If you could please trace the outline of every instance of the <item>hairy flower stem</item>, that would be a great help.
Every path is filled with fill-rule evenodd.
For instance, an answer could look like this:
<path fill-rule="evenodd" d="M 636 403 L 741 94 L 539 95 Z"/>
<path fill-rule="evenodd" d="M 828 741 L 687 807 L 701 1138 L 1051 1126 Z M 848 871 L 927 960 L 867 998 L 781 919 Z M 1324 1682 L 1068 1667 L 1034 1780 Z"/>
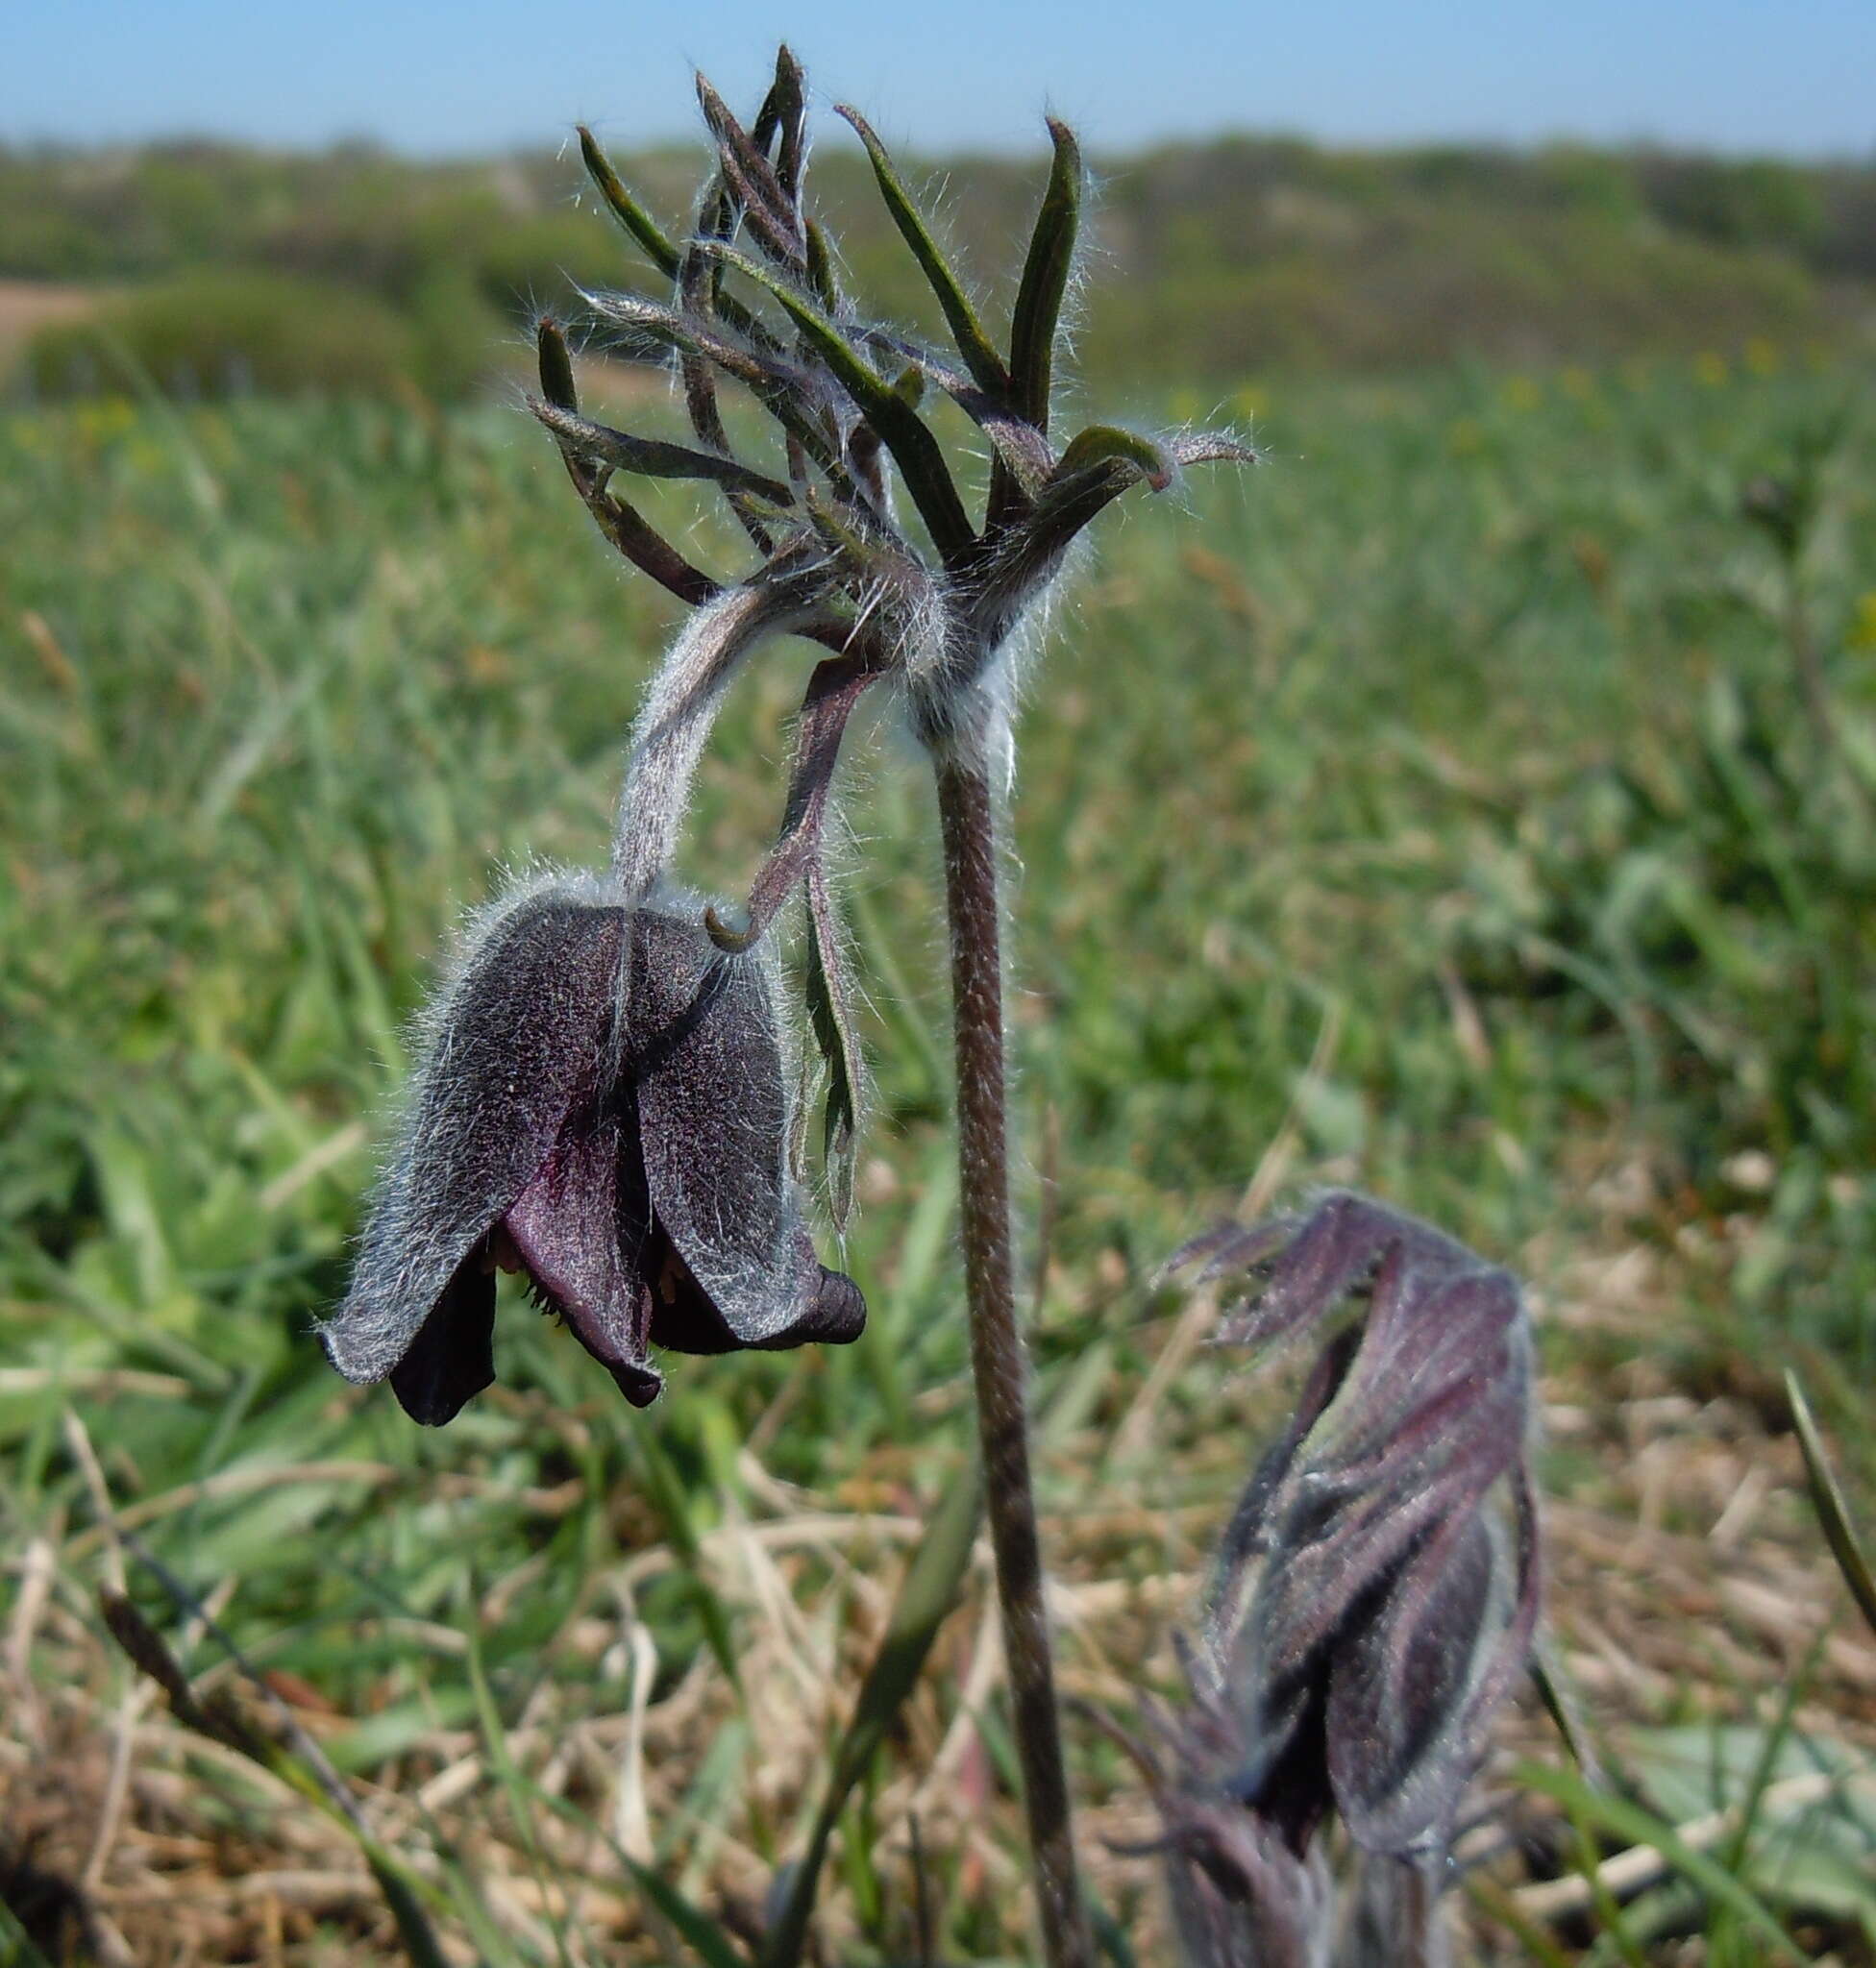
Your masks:
<path fill-rule="evenodd" d="M 995 801 L 979 750 L 947 750 L 936 765 L 952 967 L 962 1228 L 973 1363 L 985 1486 L 1020 1763 L 1048 1968 L 1089 1968 L 1092 1956 L 1076 1873 L 1028 1454 L 1024 1355 L 1015 1306 L 1009 1193 Z"/>
<path fill-rule="evenodd" d="M 1426 1866 L 1415 1864 L 1403 1868 L 1399 1890 L 1397 1941 L 1402 1968 L 1449 1968 L 1450 1956 L 1445 1927 L 1441 1916 L 1439 1885 Z"/>

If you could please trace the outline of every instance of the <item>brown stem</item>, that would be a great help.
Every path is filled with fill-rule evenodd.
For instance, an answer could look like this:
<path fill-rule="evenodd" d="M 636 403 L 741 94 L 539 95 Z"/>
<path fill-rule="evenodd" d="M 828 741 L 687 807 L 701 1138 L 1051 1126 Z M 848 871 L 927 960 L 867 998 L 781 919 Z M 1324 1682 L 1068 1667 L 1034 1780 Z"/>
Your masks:
<path fill-rule="evenodd" d="M 998 860 L 994 799 L 979 751 L 941 750 L 936 769 L 952 966 L 962 1230 L 980 1445 L 1018 1750 L 1047 1963 L 1052 1968 L 1089 1968 L 1092 1956 L 1076 1874 L 1028 1454 L 1024 1356 L 1014 1298 L 1006 1132 Z"/>

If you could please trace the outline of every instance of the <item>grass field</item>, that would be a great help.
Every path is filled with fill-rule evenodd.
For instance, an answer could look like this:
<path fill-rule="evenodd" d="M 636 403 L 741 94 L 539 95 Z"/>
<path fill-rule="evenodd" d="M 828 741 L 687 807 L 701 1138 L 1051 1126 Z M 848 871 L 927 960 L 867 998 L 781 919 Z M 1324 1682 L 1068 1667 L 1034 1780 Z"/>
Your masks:
<path fill-rule="evenodd" d="M 1209 1311 L 1150 1288 L 1158 1260 L 1215 1215 L 1348 1181 L 1425 1213 L 1531 1279 L 1544 1357 L 1553 1655 L 1602 1766 L 1582 1779 L 1530 1695 L 1484 1779 L 1461 1913 L 1477 1958 L 1731 1963 L 1876 1956 L 1876 1636 L 1859 1627 L 1807 1503 L 1779 1375 L 1795 1366 L 1823 1414 L 1866 1532 L 1876 1525 L 1876 433 L 1866 375 L 1795 368 L 1762 349 L 1755 363 L 1298 386 L 1255 406 L 1268 467 L 1122 509 L 1055 620 L 1022 725 L 1012 988 L 1046 1513 L 1070 1690 L 1122 1716 L 1175 1678 L 1170 1642 L 1280 1395 L 1201 1341 Z M 121 1587 L 208 1691 L 275 1734 L 278 1717 L 199 1617 L 203 1607 L 353 1786 L 375 1836 L 409 1867 L 453 1960 L 670 1962 L 683 1952 L 614 1848 L 732 1927 L 748 1927 L 803 1829 L 912 1539 L 964 1460 L 969 1434 L 929 792 L 890 719 L 851 747 L 849 883 L 876 1084 L 848 1258 L 874 1314 L 852 1350 L 673 1363 L 667 1398 L 636 1414 L 573 1341 L 513 1300 L 497 1325 L 501 1386 L 440 1435 L 330 1373 L 309 1324 L 336 1295 L 406 1021 L 457 916 L 508 862 L 601 858 L 626 723 L 672 616 L 605 555 L 539 436 L 509 411 L 249 404 L 207 411 L 107 402 L 0 420 L 0 1660 L 8 1721 L 0 1744 L 0 1959 L 332 1963 L 396 1956 L 396 1929 L 353 1833 L 271 1771 L 182 1726 L 106 1637 L 96 1595 Z M 945 1961 L 1022 1959 L 1024 1900 L 985 1561 L 843 1828 L 823 1926 L 828 1962 L 914 1959 L 922 1897 Z M 809 658 L 782 649 L 740 690 L 705 772 L 690 872 L 735 895 L 778 812 L 784 718 Z M 1071 1744 L 1096 1887 L 1146 1964 L 1167 1959 L 1153 1861 L 1106 1852 L 1151 1823 L 1112 1748 L 1079 1724 Z M 1810 502 L 1789 567 L 1773 534 Z M 1628 1866 L 1591 1887 L 1585 1854 Z"/>

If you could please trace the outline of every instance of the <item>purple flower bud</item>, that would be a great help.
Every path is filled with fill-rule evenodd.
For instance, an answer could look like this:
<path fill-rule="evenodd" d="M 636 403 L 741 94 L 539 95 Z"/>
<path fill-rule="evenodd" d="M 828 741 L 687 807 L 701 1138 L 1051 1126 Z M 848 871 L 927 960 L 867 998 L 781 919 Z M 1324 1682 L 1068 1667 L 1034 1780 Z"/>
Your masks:
<path fill-rule="evenodd" d="M 1212 1651 L 1244 1730 L 1246 1760 L 1233 1784 L 1245 1801 L 1281 1814 L 1299 1839 L 1331 1805 L 1365 1850 L 1405 1857 L 1444 1850 L 1490 1714 L 1524 1663 L 1538 1607 L 1537 1530 L 1526 1458 L 1533 1371 L 1528 1323 L 1517 1281 L 1429 1226 L 1356 1194 L 1328 1194 L 1272 1256 L 1269 1233 L 1251 1232 L 1245 1245 L 1267 1271 L 1263 1291 L 1224 1335 L 1254 1340 L 1325 1320 L 1351 1292 L 1369 1294 L 1366 1320 L 1324 1348 L 1289 1434 L 1259 1469 L 1238 1511 L 1222 1558 L 1212 1623 Z M 1501 1483 L 1509 1491 L 1511 1525 L 1488 1501 Z M 1214 1273 L 1234 1262 L 1229 1244 L 1209 1259 Z"/>
<path fill-rule="evenodd" d="M 790 1123 L 774 1009 L 761 961 L 719 952 L 698 921 L 625 905 L 594 880 L 556 878 L 529 887 L 484 915 L 431 1012 L 397 1145 L 376 1195 L 347 1299 L 321 1334 L 333 1365 L 357 1384 L 389 1378 L 401 1403 L 417 1421 L 440 1425 L 493 1380 L 492 1337 L 497 1269 L 525 1270 L 541 1304 L 561 1316 L 635 1406 L 649 1404 L 662 1387 L 649 1348 L 705 1353 L 857 1338 L 866 1314 L 855 1286 L 818 1264 L 785 1164 Z"/>
<path fill-rule="evenodd" d="M 1332 1923 L 1303 1871 L 1318 1826 L 1333 1810 L 1366 1856 L 1401 1862 L 1424 1883 L 1437 1877 L 1492 1714 L 1524 1666 L 1539 1608 L 1538 1525 L 1528 1464 L 1533 1368 L 1528 1321 L 1517 1282 L 1426 1224 L 1354 1194 L 1329 1193 L 1303 1220 L 1212 1232 L 1172 1260 L 1209 1278 L 1249 1266 L 1262 1275 L 1262 1291 L 1224 1326 L 1224 1339 L 1259 1341 L 1326 1321 L 1351 1295 L 1367 1296 L 1367 1316 L 1324 1344 L 1286 1434 L 1262 1460 L 1238 1505 L 1220 1556 L 1202 1651 L 1187 1654 L 1195 1706 L 1166 1731 L 1177 1777 L 1161 1791 L 1167 1848 L 1183 1874 L 1190 1917 L 1223 1935 L 1188 1948 L 1194 1961 L 1305 1960 Z"/>

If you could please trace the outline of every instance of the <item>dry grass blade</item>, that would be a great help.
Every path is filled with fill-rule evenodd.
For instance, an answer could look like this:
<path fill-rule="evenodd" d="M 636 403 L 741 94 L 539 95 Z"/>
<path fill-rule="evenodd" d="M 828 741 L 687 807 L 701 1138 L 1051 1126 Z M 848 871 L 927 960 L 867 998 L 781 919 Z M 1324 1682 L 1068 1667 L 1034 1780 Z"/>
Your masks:
<path fill-rule="evenodd" d="M 1667 1844 L 1640 1843 L 1615 1854 L 1597 1865 L 1593 1879 L 1576 1873 L 1520 1887 L 1515 1895 L 1516 1904 L 1525 1914 L 1553 1922 L 1591 1909 L 1598 1889 L 1624 1900 L 1666 1875 L 1675 1866 Z M 1876 1799 L 1876 1779 L 1858 1781 L 1829 1770 L 1797 1775 L 1766 1786 L 1758 1800 L 1757 1814 L 1765 1823 L 1793 1820 L 1809 1808 L 1847 1790 Z M 1672 1828 L 1674 1840 L 1688 1852 L 1704 1853 L 1722 1843 L 1746 1821 L 1743 1807 L 1732 1806 Z"/>
<path fill-rule="evenodd" d="M 224 1651 L 279 1720 L 287 1748 L 264 1740 L 227 1700 L 200 1703 L 164 1641 L 122 1594 L 107 1591 L 101 1598 L 101 1611 L 111 1633 L 134 1663 L 162 1687 L 179 1721 L 284 1780 L 310 1801 L 321 1805 L 351 1833 L 392 1916 L 412 1968 L 451 1968 L 420 1898 L 417 1882 L 407 1867 L 379 1842 L 355 1794 L 289 1708 L 255 1669 L 210 1613 L 166 1568 L 132 1538 L 125 1544 Z"/>
<path fill-rule="evenodd" d="M 1527 1787 L 1554 1799 L 1590 1825 L 1650 1854 L 1714 1903 L 1729 1908 L 1770 1951 L 1765 1959 L 1802 1963 L 1805 1952 L 1748 1887 L 1682 1835 L 1682 1829 L 1664 1822 L 1638 1806 L 1595 1789 L 1575 1773 L 1526 1762 L 1519 1766 L 1518 1779 Z M 1604 1892 L 1599 1871 L 1582 1882 L 1586 1891 L 1594 1896 Z M 1730 1816 L 1715 1836 L 1721 1835 L 1734 1823 Z"/>

